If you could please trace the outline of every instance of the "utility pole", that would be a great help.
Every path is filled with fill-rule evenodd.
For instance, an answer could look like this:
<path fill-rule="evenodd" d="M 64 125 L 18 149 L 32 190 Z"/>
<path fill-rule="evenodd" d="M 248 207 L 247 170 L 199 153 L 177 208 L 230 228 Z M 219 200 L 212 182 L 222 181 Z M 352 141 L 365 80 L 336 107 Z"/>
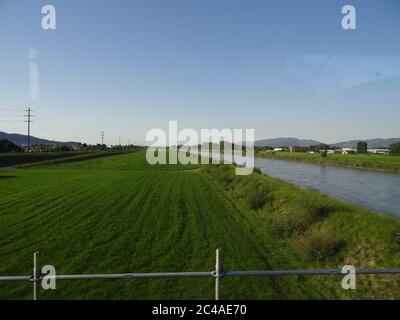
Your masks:
<path fill-rule="evenodd" d="M 102 143 L 100 144 L 104 145 L 104 131 L 102 131 L 101 134 L 101 139 Z"/>
<path fill-rule="evenodd" d="M 28 109 L 24 111 L 28 112 L 27 113 L 27 115 L 24 115 L 28 118 L 25 122 L 29 123 L 28 124 L 28 133 L 27 137 L 28 153 L 30 150 L 30 125 L 32 121 L 31 118 L 32 115 L 31 114 L 32 109 L 28 107 Z"/>
<path fill-rule="evenodd" d="M 121 146 L 121 137 L 119 137 L 119 146 Z"/>

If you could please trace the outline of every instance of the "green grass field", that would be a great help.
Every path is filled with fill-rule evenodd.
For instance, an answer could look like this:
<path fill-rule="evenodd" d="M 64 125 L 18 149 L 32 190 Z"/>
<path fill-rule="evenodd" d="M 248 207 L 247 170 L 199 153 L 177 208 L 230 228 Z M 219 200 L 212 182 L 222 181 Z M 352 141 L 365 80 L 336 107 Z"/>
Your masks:
<path fill-rule="evenodd" d="M 146 163 L 144 151 L 76 162 L 42 165 L 21 170 L 0 172 L 0 275 L 23 275 L 32 273 L 32 253 L 38 249 L 41 253 L 41 263 L 54 265 L 59 274 L 184 271 L 210 271 L 214 269 L 216 247 L 221 248 L 223 266 L 225 271 L 305 268 L 334 268 L 351 263 L 359 267 L 400 267 L 400 250 L 394 235 L 400 228 L 398 220 L 373 214 L 307 190 L 301 190 L 293 186 L 256 174 L 245 177 L 234 176 L 231 166 L 185 166 L 177 165 L 151 166 Z M 286 299 L 399 298 L 399 276 L 359 276 L 356 291 L 344 291 L 340 285 L 340 277 L 223 278 L 220 295 L 224 299 Z M 55 291 L 41 291 L 42 299 L 213 299 L 214 279 L 202 279 L 149 279 L 94 281 L 59 281 Z M 0 283 L 0 299 L 31 299 L 33 287 L 28 283 Z"/>
<path fill-rule="evenodd" d="M 58 159 L 65 158 L 80 156 L 87 154 L 87 152 L 49 152 L 31 153 L 27 153 L 21 152 L 23 153 L 6 153 L 0 154 L 0 168 L 19 165 L 29 163 L 54 160 Z"/>
<path fill-rule="evenodd" d="M 75 162 L 79 162 L 83 160 L 87 160 L 123 154 L 128 151 L 99 151 L 95 152 L 83 151 L 74 151 L 72 152 L 54 152 L 32 153 L 10 153 L 0 154 L 0 168 L 10 169 L 10 167 L 19 168 L 29 167 L 32 165 L 39 165 L 58 164 Z"/>
<path fill-rule="evenodd" d="M 281 152 L 259 151 L 255 154 L 258 156 L 286 160 L 302 161 L 327 165 L 332 165 L 357 168 L 374 170 L 392 172 L 400 173 L 400 156 L 390 156 L 366 154 L 351 154 L 347 155 L 337 154 L 328 155 L 324 158 L 318 153 L 313 154 L 297 152 Z"/>

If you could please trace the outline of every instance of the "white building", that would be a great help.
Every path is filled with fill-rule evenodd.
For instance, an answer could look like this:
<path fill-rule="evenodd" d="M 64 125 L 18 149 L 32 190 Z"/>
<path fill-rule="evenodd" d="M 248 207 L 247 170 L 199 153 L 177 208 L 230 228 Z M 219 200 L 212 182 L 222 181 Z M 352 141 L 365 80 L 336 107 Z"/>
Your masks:
<path fill-rule="evenodd" d="M 368 153 L 377 154 L 381 154 L 388 155 L 390 151 L 389 149 L 381 148 L 377 148 L 375 149 L 367 149 Z"/>
<path fill-rule="evenodd" d="M 342 148 L 342 154 L 352 154 L 356 153 L 357 150 L 353 148 Z"/>

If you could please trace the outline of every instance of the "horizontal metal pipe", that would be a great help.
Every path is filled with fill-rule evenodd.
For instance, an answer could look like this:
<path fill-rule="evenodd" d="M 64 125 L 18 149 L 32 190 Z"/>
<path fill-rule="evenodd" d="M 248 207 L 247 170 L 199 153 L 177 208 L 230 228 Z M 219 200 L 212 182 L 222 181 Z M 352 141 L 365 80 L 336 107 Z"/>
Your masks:
<path fill-rule="evenodd" d="M 63 275 L 49 276 L 48 279 L 54 278 L 55 277 L 56 280 L 75 280 L 86 279 L 90 280 L 101 279 L 127 279 L 134 278 L 129 274 L 84 274 L 80 275 Z"/>
<path fill-rule="evenodd" d="M 224 277 L 227 276 L 278 276 L 301 275 L 330 275 L 341 274 L 340 270 L 334 269 L 332 270 L 278 270 L 256 271 L 240 271 L 224 272 Z"/>
<path fill-rule="evenodd" d="M 292 276 L 297 275 L 301 276 L 324 275 L 344 275 L 347 273 L 342 273 L 341 269 L 333 269 L 329 270 L 281 270 L 259 271 L 239 271 L 225 272 L 223 276 Z M 357 274 L 400 274 L 400 269 L 356 269 L 355 272 Z"/>
<path fill-rule="evenodd" d="M 355 273 L 358 274 L 398 274 L 400 273 L 400 269 L 396 268 L 394 269 L 363 269 L 357 270 L 356 268 Z"/>
<path fill-rule="evenodd" d="M 30 281 L 32 276 L 0 276 L 0 281 Z"/>
<path fill-rule="evenodd" d="M 164 273 L 136 273 L 114 274 L 98 274 L 76 275 L 55 275 L 56 280 L 69 280 L 90 279 L 122 279 L 145 278 L 155 278 L 178 277 L 209 277 L 213 276 L 212 272 L 168 272 Z"/>
<path fill-rule="evenodd" d="M 215 271 L 210 272 L 176 272 L 154 273 L 135 273 L 113 274 L 93 274 L 71 275 L 58 275 L 54 276 L 56 280 L 80 280 L 123 279 L 146 278 L 191 277 L 215 277 Z M 244 271 L 239 271 L 223 272 L 220 277 L 243 276 L 301 276 L 324 275 L 344 275 L 341 271 L 341 269 L 333 269 L 329 270 L 288 270 Z M 356 269 L 355 274 L 400 274 L 400 269 Z M 32 281 L 32 276 L 0 276 L 0 281 Z M 53 277 L 48 276 L 48 280 Z"/>

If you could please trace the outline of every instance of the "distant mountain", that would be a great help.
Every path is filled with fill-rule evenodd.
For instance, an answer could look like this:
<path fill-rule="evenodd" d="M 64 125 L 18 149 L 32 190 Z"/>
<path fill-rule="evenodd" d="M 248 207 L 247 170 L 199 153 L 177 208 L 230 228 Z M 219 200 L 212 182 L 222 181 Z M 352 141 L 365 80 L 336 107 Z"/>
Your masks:
<path fill-rule="evenodd" d="M 72 147 L 78 144 L 78 142 L 68 141 L 69 142 L 64 142 L 49 140 L 39 138 L 31 136 L 30 139 L 32 145 L 65 145 L 71 147 Z M 5 139 L 12 142 L 17 145 L 19 146 L 26 145 L 27 143 L 27 135 L 15 134 L 11 134 L 3 132 L 0 131 L 0 139 Z"/>
<path fill-rule="evenodd" d="M 362 140 L 352 140 L 341 142 L 335 144 L 331 144 L 331 146 L 344 147 L 356 148 L 357 146 L 358 141 L 363 141 L 367 142 L 368 146 L 368 148 L 389 148 L 391 144 L 395 143 L 400 142 L 400 138 L 391 138 L 387 139 L 378 138 L 374 139 Z"/>
<path fill-rule="evenodd" d="M 271 147 L 294 146 L 308 147 L 308 146 L 321 144 L 322 142 L 310 139 L 299 139 L 290 137 L 288 138 L 283 138 L 265 139 L 256 141 L 255 144 L 256 147 L 263 147 L 267 146 Z M 391 144 L 395 143 L 400 142 L 400 138 L 391 138 L 387 139 L 379 138 L 374 139 L 360 140 L 352 140 L 335 143 L 329 146 L 342 148 L 345 147 L 356 148 L 358 141 L 363 141 L 367 142 L 369 148 L 389 148 Z"/>
<path fill-rule="evenodd" d="M 289 138 L 283 138 L 265 139 L 256 141 L 255 144 L 256 147 L 263 147 L 267 146 L 271 147 L 294 146 L 308 147 L 308 146 L 320 144 L 321 142 L 315 140 L 309 139 L 299 139 L 291 137 L 287 137 Z"/>

